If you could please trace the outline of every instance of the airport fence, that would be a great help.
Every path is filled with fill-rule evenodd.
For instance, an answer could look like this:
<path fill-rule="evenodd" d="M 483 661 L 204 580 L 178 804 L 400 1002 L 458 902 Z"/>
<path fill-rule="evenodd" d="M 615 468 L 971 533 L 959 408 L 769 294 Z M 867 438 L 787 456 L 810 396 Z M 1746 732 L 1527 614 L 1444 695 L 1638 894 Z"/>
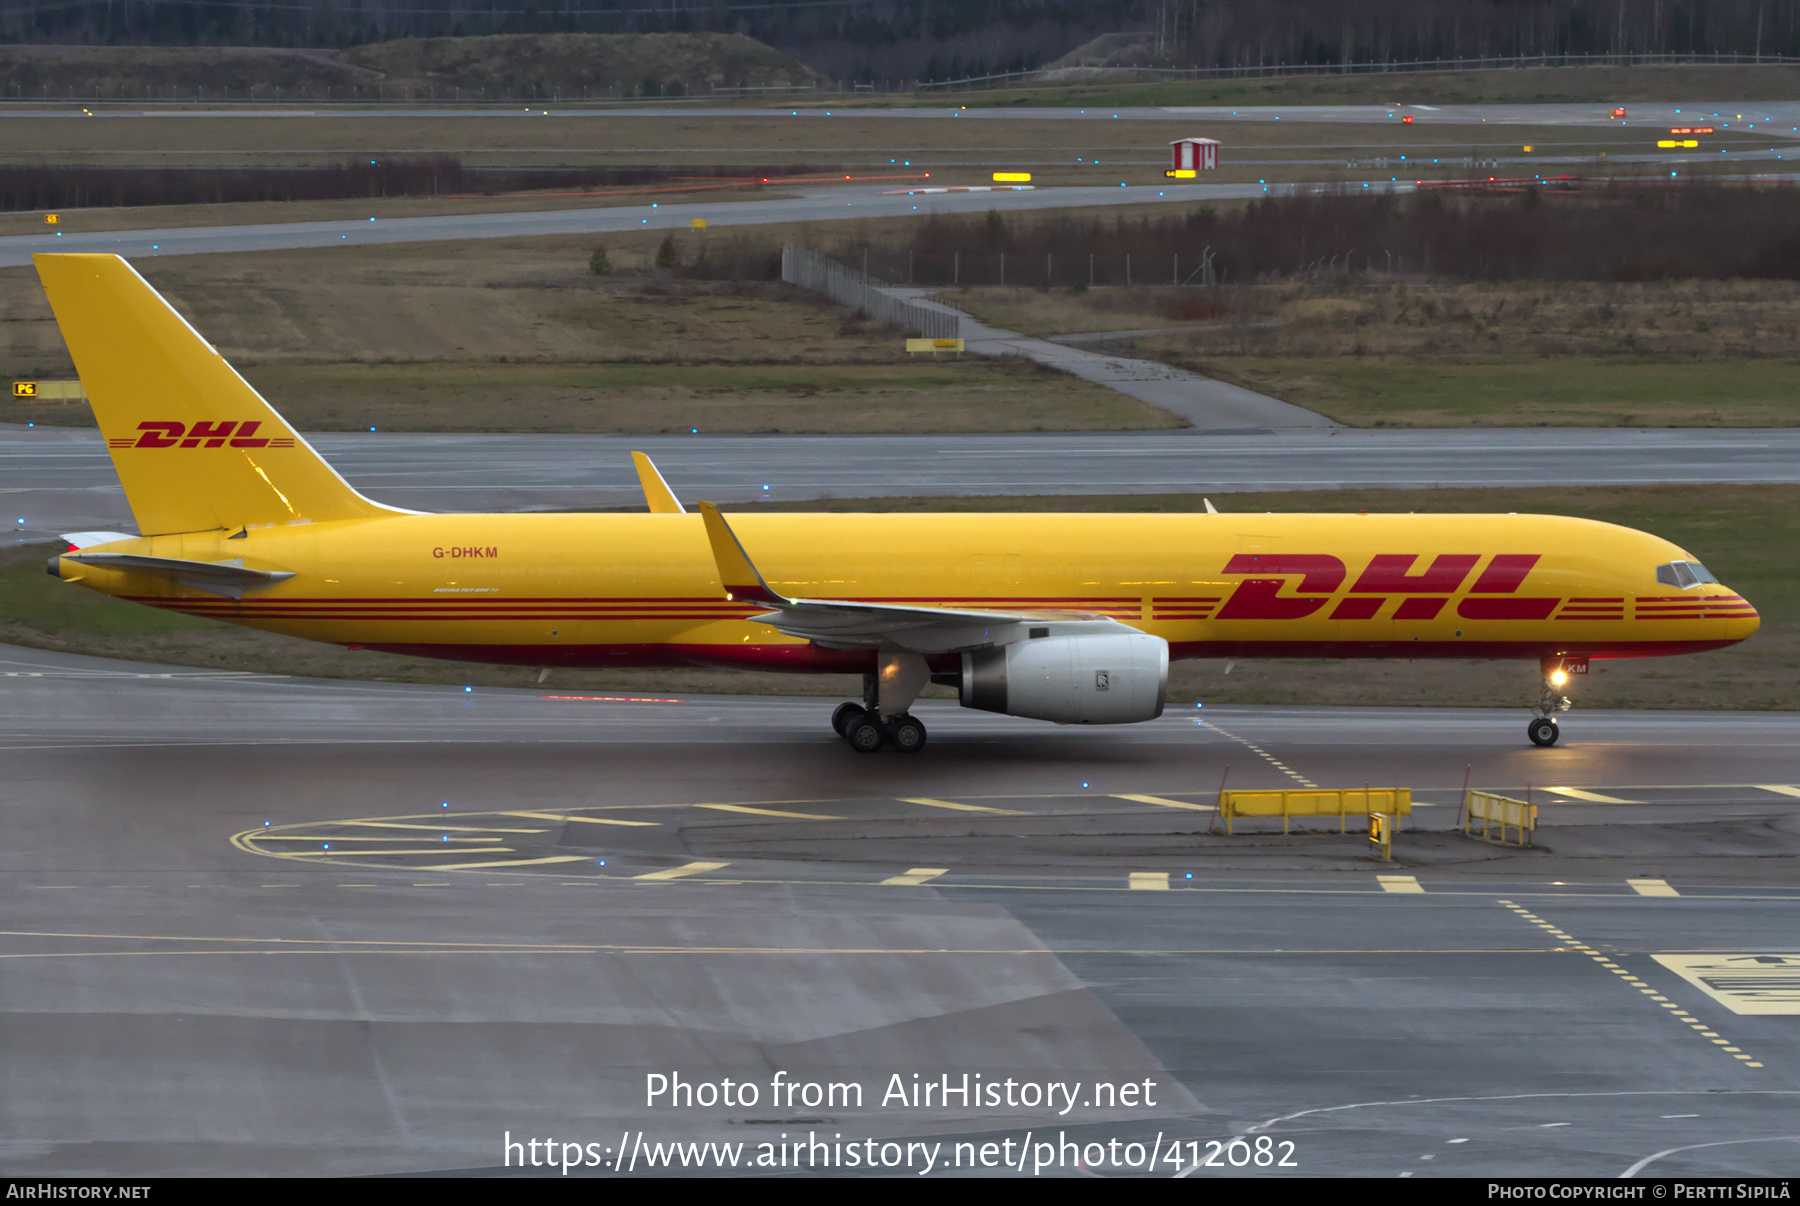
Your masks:
<path fill-rule="evenodd" d="M 805 247 L 790 243 L 783 246 L 781 276 L 783 281 L 823 294 L 875 321 L 933 339 L 955 339 L 960 337 L 960 316 L 920 305 L 892 295 L 874 286 L 866 272 L 858 272 Z"/>

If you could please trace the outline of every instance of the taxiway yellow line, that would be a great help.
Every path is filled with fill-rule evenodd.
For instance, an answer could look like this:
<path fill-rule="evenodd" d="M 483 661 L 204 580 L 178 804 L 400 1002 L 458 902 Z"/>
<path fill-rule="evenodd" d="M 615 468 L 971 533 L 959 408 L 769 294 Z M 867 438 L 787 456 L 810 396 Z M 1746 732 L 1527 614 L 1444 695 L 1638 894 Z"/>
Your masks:
<path fill-rule="evenodd" d="M 1567 787 L 1545 787 L 1545 791 L 1583 801 L 1611 804 L 1640 804 L 1644 801 L 1628 800 L 1592 791 Z"/>
<path fill-rule="evenodd" d="M 370 820 L 343 820 L 323 823 L 350 826 L 416 830 L 462 832 L 537 833 L 545 832 L 541 829 L 531 829 L 444 825 L 422 825 Z"/>
<path fill-rule="evenodd" d="M 442 845 L 420 849 L 350 850 L 342 851 L 331 850 L 282 852 L 278 857 L 291 858 L 329 858 L 341 856 L 356 856 L 361 857 L 430 854 L 441 854 L 447 852 Z M 455 853 L 464 854 L 511 853 L 512 847 L 488 847 L 486 848 L 460 850 Z M 436 869 L 432 868 L 413 868 L 418 869 Z"/>
<path fill-rule="evenodd" d="M 578 816 L 536 812 L 515 811 L 496 814 L 532 819 L 562 822 L 576 822 L 620 826 L 654 827 L 661 823 L 596 817 Z"/>
<path fill-rule="evenodd" d="M 1638 895 L 1656 897 L 1676 897 L 1680 895 L 1666 880 L 1658 878 L 1627 879 L 1627 883 Z"/>
<path fill-rule="evenodd" d="M 1138 794 L 1114 793 L 1114 798 L 1178 809 L 1206 812 L 1215 812 L 1215 806 L 1178 801 L 1151 795 Z"/>
<path fill-rule="evenodd" d="M 1131 872 L 1128 877 L 1128 881 L 1130 889 L 1147 890 L 1168 890 L 1170 873 L 1164 872 Z"/>
<path fill-rule="evenodd" d="M 680 866 L 629 878 L 641 881 L 663 881 L 677 879 L 723 868 L 730 864 L 723 862 L 694 862 Z"/>
<path fill-rule="evenodd" d="M 447 864 L 414 868 L 417 869 L 454 871 L 562 863 L 574 861 L 585 861 L 588 856 L 582 855 L 566 855 L 520 860 L 494 861 L 488 862 Z"/>
<path fill-rule="evenodd" d="M 936 869 L 914 868 L 901 875 L 894 876 L 879 882 L 881 886 L 916 886 L 946 874 L 948 869 Z"/>
<path fill-rule="evenodd" d="M 800 813 L 756 808 L 743 805 L 727 804 L 701 804 L 694 807 L 723 811 L 792 819 L 839 820 L 844 818 L 834 816 Z"/>
<path fill-rule="evenodd" d="M 1025 812 L 959 803 L 930 798 L 898 798 L 902 802 L 943 809 L 1001 815 L 1031 815 Z"/>
<path fill-rule="evenodd" d="M 1377 880 L 1383 890 L 1390 893 L 1409 894 L 1423 894 L 1425 890 L 1414 875 L 1378 875 Z"/>
<path fill-rule="evenodd" d="M 1800 787 L 1787 785 L 1759 784 L 1754 786 L 1761 790 L 1773 793 L 1796 797 L 1800 797 Z"/>

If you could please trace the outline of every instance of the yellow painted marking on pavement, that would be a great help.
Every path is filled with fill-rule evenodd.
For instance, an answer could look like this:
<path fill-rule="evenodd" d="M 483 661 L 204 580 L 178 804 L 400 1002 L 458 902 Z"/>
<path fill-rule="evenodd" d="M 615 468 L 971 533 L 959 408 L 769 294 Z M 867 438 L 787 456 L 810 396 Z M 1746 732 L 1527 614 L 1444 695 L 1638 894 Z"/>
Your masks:
<path fill-rule="evenodd" d="M 251 841 L 290 841 L 331 842 L 386 842 L 400 839 L 395 836 L 370 837 L 335 835 L 290 835 L 268 834 L 250 838 Z M 488 842 L 496 839 L 477 837 L 454 837 L 447 839 L 452 842 Z"/>
<path fill-rule="evenodd" d="M 781 818 L 827 820 L 839 820 L 843 817 L 763 809 L 733 804 L 701 804 L 694 807 L 715 810 Z"/>
<path fill-rule="evenodd" d="M 879 882 L 881 886 L 915 886 L 946 874 L 948 869 L 913 868 L 901 875 L 894 876 Z"/>
<path fill-rule="evenodd" d="M 35 887 L 46 890 L 74 890 L 80 887 L 77 885 L 36 885 Z"/>
<path fill-rule="evenodd" d="M 1001 815 L 1030 815 L 1024 812 L 952 802 L 931 798 L 899 798 L 902 802 L 943 809 Z"/>
<path fill-rule="evenodd" d="M 1418 883 L 1416 876 L 1404 875 L 1378 875 L 1377 879 L 1384 892 L 1406 894 L 1423 894 L 1426 890 Z"/>
<path fill-rule="evenodd" d="M 1173 800 L 1151 795 L 1115 793 L 1114 798 L 1178 809 L 1207 812 L 1215 812 L 1215 806 Z"/>
<path fill-rule="evenodd" d="M 370 820 L 346 820 L 327 823 L 336 825 L 434 831 L 509 833 L 543 833 L 544 829 L 505 828 L 451 825 L 426 825 Z"/>
<path fill-rule="evenodd" d="M 620 826 L 657 826 L 658 822 L 635 821 L 610 818 L 579 816 L 537 812 L 516 811 L 497 814 L 508 816 L 559 822 L 576 822 Z"/>
<path fill-rule="evenodd" d="M 355 856 L 359 857 L 434 854 L 440 855 L 446 852 L 445 847 L 441 846 L 413 849 L 292 851 L 282 853 L 281 858 L 330 858 L 340 856 Z M 459 854 L 511 853 L 513 848 L 507 847 L 483 847 L 485 848 L 458 850 Z"/>
<path fill-rule="evenodd" d="M 730 865 L 724 862 L 695 862 L 656 872 L 635 876 L 630 878 L 642 881 L 660 881 L 676 879 L 719 869 Z"/>
<path fill-rule="evenodd" d="M 1144 890 L 1168 890 L 1170 873 L 1162 872 L 1130 872 L 1128 881 L 1130 888 Z"/>
<path fill-rule="evenodd" d="M 1548 787 L 1543 790 L 1583 801 L 1613 804 L 1636 804 L 1644 802 L 1623 799 L 1596 792 L 1568 787 Z"/>
<path fill-rule="evenodd" d="M 1800 786 L 1760 784 L 1754 786 L 1761 790 L 1800 798 Z"/>
<path fill-rule="evenodd" d="M 576 861 L 584 861 L 589 856 L 581 855 L 567 855 L 518 860 L 495 861 L 474 863 L 445 864 L 420 868 L 422 869 L 452 871 L 549 864 Z"/>
<path fill-rule="evenodd" d="M 1676 897 L 1680 895 L 1666 880 L 1653 878 L 1627 879 L 1628 884 L 1638 895 L 1656 897 Z"/>
<path fill-rule="evenodd" d="M 1743 1015 L 1800 1015 L 1800 954 L 1766 954 L 1698 955 L 1653 955 L 1655 960 L 1736 1013 Z"/>

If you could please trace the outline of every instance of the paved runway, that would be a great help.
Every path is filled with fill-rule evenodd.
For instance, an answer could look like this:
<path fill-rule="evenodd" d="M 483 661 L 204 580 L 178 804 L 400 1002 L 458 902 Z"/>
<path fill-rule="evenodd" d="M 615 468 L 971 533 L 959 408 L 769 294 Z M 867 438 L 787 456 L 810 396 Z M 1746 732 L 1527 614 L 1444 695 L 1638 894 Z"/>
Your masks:
<path fill-rule="evenodd" d="M 916 436 L 657 436 L 322 433 L 308 439 L 357 488 L 384 502 L 424 510 L 516 510 L 628 506 L 643 502 L 628 452 L 648 451 L 680 499 L 732 502 L 915 495 L 1193 493 L 1351 488 L 1688 483 L 1792 483 L 1800 480 L 1800 429 L 1524 429 L 1398 431 L 1338 430 L 1254 435 L 1209 435 L 1185 431 L 1145 433 Z M 92 429 L 0 427 L 0 516 L 37 535 L 94 528 L 129 529 L 129 512 L 101 439 Z"/>
<path fill-rule="evenodd" d="M 713 1163 L 819 1137 L 799 1160 L 843 1160 L 848 1144 L 914 1173 L 992 1149 L 1045 1174 L 1767 1175 L 1791 1171 L 1796 1041 L 1800 716 L 1573 712 L 1555 750 L 1525 748 L 1516 713 L 1334 709 L 1209 709 L 1131 728 L 1067 730 L 930 705 L 931 744 L 921 756 L 857 756 L 829 735 L 820 701 L 717 698 L 651 702 L 213 674 L 0 648 L 0 769 L 9 839 L 1 853 L 0 1170 L 11 1176 L 500 1170 L 506 1137 L 593 1143 L 591 1173 L 658 1172 L 672 1140 L 714 1141 Z M 1422 805 L 1386 867 L 1367 862 L 1357 836 L 1207 835 L 1207 806 L 1225 768 L 1234 786 L 1396 781 L 1419 788 Z M 1538 849 L 1516 852 L 1453 835 L 1452 803 L 1466 772 L 1477 786 L 1534 793 L 1544 820 Z M 649 1074 L 757 1085 L 755 1105 L 646 1105 Z M 911 1100 L 912 1087 L 967 1074 L 1017 1100 Z M 1056 1106 L 1026 1103 L 1045 1083 L 1069 1087 Z"/>

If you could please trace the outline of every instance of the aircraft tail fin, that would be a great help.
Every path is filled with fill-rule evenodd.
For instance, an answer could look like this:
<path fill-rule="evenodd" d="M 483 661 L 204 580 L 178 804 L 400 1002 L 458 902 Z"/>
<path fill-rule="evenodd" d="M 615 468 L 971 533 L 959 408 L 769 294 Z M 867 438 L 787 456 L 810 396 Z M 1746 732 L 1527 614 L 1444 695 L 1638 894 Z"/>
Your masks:
<path fill-rule="evenodd" d="M 47 254 L 34 256 L 36 267 L 142 534 L 149 535 L 375 517 L 408 513 L 364 498 L 339 476 L 125 260 L 111 254 Z"/>

